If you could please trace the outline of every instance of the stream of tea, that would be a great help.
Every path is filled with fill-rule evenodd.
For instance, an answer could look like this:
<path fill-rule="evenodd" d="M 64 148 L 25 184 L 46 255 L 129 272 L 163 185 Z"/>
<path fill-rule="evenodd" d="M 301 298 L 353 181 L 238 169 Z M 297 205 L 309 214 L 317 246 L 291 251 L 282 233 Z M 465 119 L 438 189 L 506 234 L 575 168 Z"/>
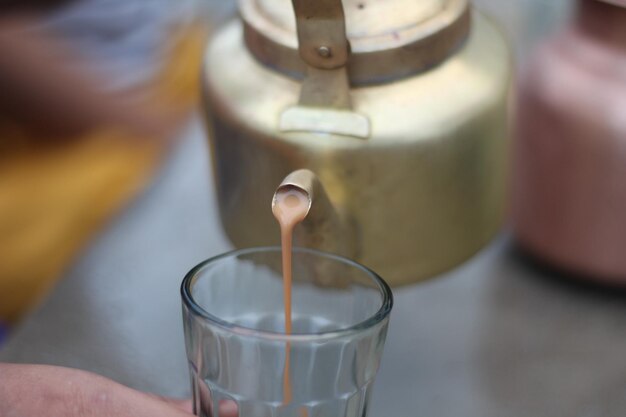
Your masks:
<path fill-rule="evenodd" d="M 303 191 L 293 188 L 288 187 L 278 191 L 275 196 L 272 206 L 272 211 L 280 226 L 282 249 L 282 258 L 284 309 L 285 334 L 291 334 L 292 330 L 292 301 L 291 297 L 292 289 L 292 254 L 293 232 L 296 225 L 304 220 L 309 210 L 310 204 L 309 198 Z M 286 348 L 286 352 L 283 379 L 283 402 L 286 404 L 292 401 L 292 388 L 290 378 L 290 354 L 291 348 L 288 341 Z"/>

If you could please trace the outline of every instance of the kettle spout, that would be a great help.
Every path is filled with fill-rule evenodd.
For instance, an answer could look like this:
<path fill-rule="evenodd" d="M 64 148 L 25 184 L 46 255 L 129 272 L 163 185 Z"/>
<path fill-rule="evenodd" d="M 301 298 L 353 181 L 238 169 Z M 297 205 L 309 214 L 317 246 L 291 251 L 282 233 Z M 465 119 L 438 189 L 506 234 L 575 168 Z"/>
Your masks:
<path fill-rule="evenodd" d="M 333 205 L 322 184 L 314 172 L 307 169 L 300 169 L 289 174 L 281 183 L 274 195 L 273 204 L 275 204 L 277 192 L 288 190 L 297 190 L 305 194 L 309 200 L 309 211 L 305 219 L 294 231 L 294 241 L 298 246 L 311 248 L 352 258 L 356 257 L 356 246 L 354 242 L 354 234 L 346 215 L 338 208 Z"/>

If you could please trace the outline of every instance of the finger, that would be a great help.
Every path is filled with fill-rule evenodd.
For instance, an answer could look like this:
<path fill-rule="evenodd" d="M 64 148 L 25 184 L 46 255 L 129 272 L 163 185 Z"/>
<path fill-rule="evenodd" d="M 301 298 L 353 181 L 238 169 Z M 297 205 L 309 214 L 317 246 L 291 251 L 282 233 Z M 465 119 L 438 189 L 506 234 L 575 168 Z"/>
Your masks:
<path fill-rule="evenodd" d="M 220 417 L 238 417 L 238 406 L 236 402 L 232 400 L 222 400 L 219 404 L 219 411 Z"/>
<path fill-rule="evenodd" d="M 172 406 L 188 413 L 193 413 L 193 405 L 192 400 L 188 399 L 178 399 L 170 398 L 152 394 L 148 394 L 152 397 L 159 400 L 164 402 Z"/>
<path fill-rule="evenodd" d="M 193 404 L 191 400 L 183 400 L 171 399 L 167 399 L 166 402 L 175 407 L 179 409 L 188 413 L 192 413 L 193 411 Z"/>

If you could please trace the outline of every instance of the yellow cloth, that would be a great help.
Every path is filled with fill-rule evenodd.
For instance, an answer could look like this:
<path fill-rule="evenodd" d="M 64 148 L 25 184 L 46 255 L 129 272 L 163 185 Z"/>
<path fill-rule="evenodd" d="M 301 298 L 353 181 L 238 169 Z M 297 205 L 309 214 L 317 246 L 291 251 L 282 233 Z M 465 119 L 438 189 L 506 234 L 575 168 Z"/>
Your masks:
<path fill-rule="evenodd" d="M 61 146 L 35 147 L 20 139 L 19 135 L 3 137 L 6 149 L 0 149 L 0 321 L 15 322 L 47 293 L 75 257 L 97 231 L 139 191 L 147 185 L 165 150 L 161 144 L 157 146 L 149 140 L 139 141 L 127 132 L 104 129 L 66 143 Z M 189 108 L 197 101 L 201 48 L 205 37 L 202 28 L 190 28 L 174 49 L 163 72 L 155 84 L 153 100 L 157 100 L 174 109 Z"/>

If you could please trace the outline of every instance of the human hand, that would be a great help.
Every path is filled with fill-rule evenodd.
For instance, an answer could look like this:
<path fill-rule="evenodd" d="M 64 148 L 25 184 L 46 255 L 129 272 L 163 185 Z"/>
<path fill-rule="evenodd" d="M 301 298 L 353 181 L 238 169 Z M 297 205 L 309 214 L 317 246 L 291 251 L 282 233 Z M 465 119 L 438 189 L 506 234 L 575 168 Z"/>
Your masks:
<path fill-rule="evenodd" d="M 0 364 L 0 416 L 35 417 L 45 415 L 49 417 L 190 417 L 191 413 L 191 402 L 165 399 L 134 390 L 92 373 L 67 368 L 39 365 Z"/>

